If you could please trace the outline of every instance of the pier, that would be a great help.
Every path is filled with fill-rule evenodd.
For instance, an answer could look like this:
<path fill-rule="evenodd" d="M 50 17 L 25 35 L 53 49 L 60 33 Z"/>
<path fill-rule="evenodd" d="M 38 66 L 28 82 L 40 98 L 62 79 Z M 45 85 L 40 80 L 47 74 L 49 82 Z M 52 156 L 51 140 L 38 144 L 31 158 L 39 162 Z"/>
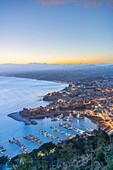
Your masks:
<path fill-rule="evenodd" d="M 8 154 L 3 153 L 7 150 L 5 149 L 4 148 L 1 144 L 0 146 L 0 153 L 2 156 L 9 157 Z"/>
<path fill-rule="evenodd" d="M 58 141 L 62 141 L 60 138 L 51 134 L 46 131 L 42 130 L 40 130 L 40 133 L 47 135 L 46 136 L 51 138 L 52 139 L 56 139 Z"/>
<path fill-rule="evenodd" d="M 52 117 L 51 121 L 57 121 L 62 119 L 63 118 L 63 114 L 60 115 L 56 117 Z"/>
<path fill-rule="evenodd" d="M 9 140 L 9 142 L 15 144 L 20 147 L 20 150 L 24 153 L 30 153 L 29 149 L 25 146 L 18 140 L 14 138 L 11 140 Z"/>
<path fill-rule="evenodd" d="M 0 153 L 2 156 L 9 157 L 7 153 L 6 155 L 3 150 L 0 150 Z"/>
<path fill-rule="evenodd" d="M 53 129 L 53 130 L 65 135 L 68 136 L 69 139 L 71 139 L 75 137 L 75 135 L 72 135 L 62 130 L 57 128 L 58 127 L 52 126 L 49 128 Z"/>
<path fill-rule="evenodd" d="M 85 134 L 87 132 L 84 131 L 74 127 L 67 123 L 61 123 L 58 125 L 69 130 L 72 130 L 81 134 Z"/>
<path fill-rule="evenodd" d="M 70 115 L 64 117 L 63 120 L 64 121 L 68 121 L 72 122 L 73 121 L 73 117 L 72 114 L 68 114 Z"/>
<path fill-rule="evenodd" d="M 33 135 L 31 134 L 30 134 L 27 136 L 22 137 L 24 138 L 31 141 L 35 143 L 39 143 L 37 144 L 41 146 L 42 145 L 42 141 Z"/>

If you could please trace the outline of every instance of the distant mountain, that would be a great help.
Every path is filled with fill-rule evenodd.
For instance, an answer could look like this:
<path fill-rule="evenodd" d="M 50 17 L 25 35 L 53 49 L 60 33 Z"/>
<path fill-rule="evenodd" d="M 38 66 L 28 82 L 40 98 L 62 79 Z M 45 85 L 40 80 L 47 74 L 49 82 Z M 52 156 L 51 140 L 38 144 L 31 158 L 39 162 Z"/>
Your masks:
<path fill-rule="evenodd" d="M 109 66 L 113 66 L 113 65 L 107 64 L 99 64 L 101 65 L 97 64 L 99 65 L 95 64 L 74 64 L 70 65 L 66 64 L 61 65 L 57 64 L 49 64 L 43 63 L 45 64 L 35 63 L 31 63 L 27 64 L 0 64 L 0 74 L 15 73 L 30 72 L 35 71 L 50 70 L 78 70 L 87 69 L 92 68 L 90 69 L 95 68 L 100 66 L 102 67 Z"/>

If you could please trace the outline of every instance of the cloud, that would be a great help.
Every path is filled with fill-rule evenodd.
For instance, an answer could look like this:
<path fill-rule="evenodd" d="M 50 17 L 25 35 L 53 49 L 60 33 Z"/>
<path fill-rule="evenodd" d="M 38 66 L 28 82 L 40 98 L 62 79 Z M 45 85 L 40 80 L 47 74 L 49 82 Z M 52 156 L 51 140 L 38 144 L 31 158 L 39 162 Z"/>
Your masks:
<path fill-rule="evenodd" d="M 77 4 L 81 5 L 81 4 L 88 7 L 89 6 L 97 6 L 101 5 L 106 4 L 112 7 L 113 7 L 113 0 L 34 0 L 37 2 L 41 4 L 48 4 L 53 5 L 68 4 Z"/>

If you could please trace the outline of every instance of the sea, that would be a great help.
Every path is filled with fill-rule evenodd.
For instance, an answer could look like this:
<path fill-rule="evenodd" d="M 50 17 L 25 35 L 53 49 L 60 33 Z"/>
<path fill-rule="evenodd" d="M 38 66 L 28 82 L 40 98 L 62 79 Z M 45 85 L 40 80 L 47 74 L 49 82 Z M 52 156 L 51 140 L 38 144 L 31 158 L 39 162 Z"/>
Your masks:
<path fill-rule="evenodd" d="M 18 112 L 24 108 L 35 108 L 41 106 L 45 106 L 49 104 L 49 102 L 43 101 L 43 97 L 49 92 L 59 91 L 63 89 L 69 85 L 65 83 L 38 80 L 32 79 L 22 78 L 10 77 L 0 76 L 0 145 L 4 146 L 4 149 L 6 149 L 5 153 L 6 155 L 7 153 L 10 158 L 22 153 L 20 149 L 17 145 L 8 142 L 13 138 L 13 137 L 17 139 L 31 151 L 34 149 L 39 148 L 39 145 L 36 143 L 34 143 L 23 138 L 23 136 L 28 136 L 26 135 L 32 134 L 36 136 L 38 138 L 44 143 L 51 141 L 55 143 L 59 142 L 54 139 L 47 137 L 39 132 L 41 130 L 45 130 L 49 132 L 51 134 L 55 135 L 59 137 L 63 140 L 67 139 L 68 137 L 63 134 L 58 133 L 60 132 L 53 131 L 50 127 L 52 126 L 56 126 L 57 128 L 69 133 L 75 135 L 78 133 L 71 130 L 69 130 L 65 129 L 59 126 L 59 123 L 63 122 L 63 120 L 55 121 L 51 121 L 51 118 L 47 118 L 36 120 L 37 121 L 37 125 L 25 125 L 25 123 L 21 122 L 19 122 L 7 116 L 7 115 L 11 113 Z M 87 118 L 81 119 L 74 118 L 71 124 L 75 127 L 87 131 L 87 128 L 91 128 L 96 129 L 97 125 Z"/>

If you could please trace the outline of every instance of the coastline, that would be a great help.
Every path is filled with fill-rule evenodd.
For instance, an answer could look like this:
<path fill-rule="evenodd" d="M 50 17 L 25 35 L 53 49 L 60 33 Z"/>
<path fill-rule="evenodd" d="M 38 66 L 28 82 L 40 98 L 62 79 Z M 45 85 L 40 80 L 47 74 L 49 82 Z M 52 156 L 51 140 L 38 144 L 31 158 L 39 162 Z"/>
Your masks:
<path fill-rule="evenodd" d="M 63 67 L 59 69 L 52 69 L 38 70 L 32 71 L 32 70 L 28 72 L 27 71 L 19 72 L 13 72 L 7 73 L 4 75 L 10 76 L 24 78 L 28 78 L 32 79 L 43 80 L 57 82 L 62 82 L 67 83 L 80 81 L 84 82 L 82 81 L 98 80 L 102 79 L 103 80 L 106 76 L 110 78 L 111 74 L 112 72 L 113 74 L 113 65 L 107 66 L 106 64 L 105 66 L 99 65 L 93 65 L 95 66 L 90 65 L 90 67 L 86 65 L 80 65 L 80 67 L 77 67 L 77 65 L 73 65 L 73 67 Z M 86 74 L 83 73 L 85 72 Z M 3 75 L 2 73 L 1 75 Z M 103 75 L 104 73 L 104 77 Z"/>
<path fill-rule="evenodd" d="M 44 107 L 41 106 L 34 109 L 24 109 L 17 114 L 20 114 L 21 116 L 21 121 L 24 121 L 24 118 L 28 118 L 28 120 L 32 119 L 36 119 L 48 117 L 52 117 L 52 118 L 56 117 L 61 114 L 63 114 L 63 117 L 67 116 L 67 114 L 72 114 L 72 116 L 77 116 L 77 114 L 82 115 L 87 115 L 90 119 L 91 120 L 97 124 L 99 128 L 104 129 L 106 132 L 111 133 L 112 127 L 112 115 L 109 111 L 111 108 L 105 108 L 106 109 L 108 109 L 109 114 L 109 116 L 104 112 L 104 107 L 104 103 L 108 104 L 108 101 L 105 99 L 109 97 L 109 103 L 111 103 L 112 99 L 112 97 L 108 95 L 112 95 L 112 91 L 111 89 L 112 85 L 112 81 L 105 81 L 107 82 L 102 81 L 102 79 L 98 84 L 97 81 L 85 82 L 81 84 L 80 82 L 72 83 L 69 84 L 69 86 L 59 91 L 46 94 L 43 99 L 45 101 L 50 101 L 52 102 L 48 105 Z M 99 83 L 102 85 L 102 83 L 104 83 L 104 87 L 102 86 L 100 87 Z M 111 124 L 106 123 L 109 120 Z M 107 89 L 107 93 L 105 95 L 106 90 Z M 106 87 L 109 86 L 109 89 Z M 17 115 L 17 119 L 18 119 L 18 115 Z M 82 112 L 83 110 L 83 113 L 79 113 Z M 88 98 L 86 97 L 89 96 Z M 103 96 L 105 97 L 100 97 Z"/>
<path fill-rule="evenodd" d="M 76 117 L 78 113 L 76 112 L 79 112 L 81 116 L 83 115 L 93 122 L 94 124 L 98 126 L 98 128 L 106 132 L 107 132 L 108 135 L 112 134 L 111 128 L 105 124 L 108 121 L 103 121 L 103 120 L 99 115 L 100 109 L 96 110 L 93 112 L 97 103 L 103 105 L 103 100 L 104 102 L 107 101 L 103 98 L 96 98 L 94 101 L 95 96 L 98 97 L 100 97 L 100 95 L 97 95 L 95 89 L 98 89 L 98 84 L 95 84 L 95 87 L 94 84 L 95 82 L 93 81 L 93 85 L 91 84 L 92 82 L 86 83 L 87 82 L 83 83 L 82 82 L 83 86 L 81 86 L 81 82 L 74 83 L 70 83 L 69 86 L 69 87 L 64 88 L 55 92 L 49 93 L 45 95 L 43 99 L 40 100 L 44 101 L 43 100 L 48 102 L 51 101 L 50 105 L 46 104 L 46 106 L 42 107 L 41 106 L 41 110 L 37 108 L 36 112 L 35 109 L 28 109 L 27 115 L 26 113 L 24 117 L 24 111 L 22 115 L 21 113 L 22 111 L 17 112 L 8 114 L 7 116 L 19 122 L 22 122 L 26 124 L 24 125 L 35 125 L 35 123 L 31 123 L 35 120 L 37 120 L 35 122 L 39 119 L 43 119 L 46 117 L 52 118 L 57 117 L 63 113 L 64 118 L 65 116 L 69 116 L 70 111 L 71 112 L 73 117 Z M 91 99 L 90 97 L 89 102 L 87 99 L 84 103 L 83 100 L 84 100 L 82 92 L 84 92 L 84 94 L 87 98 L 87 94 L 88 92 L 90 95 Z M 93 131 L 92 134 L 95 135 L 97 129 L 95 128 L 96 130 Z M 92 91 L 90 90 L 94 91 L 93 93 L 95 93 L 93 97 L 92 93 L 88 90 Z M 78 96 L 77 92 L 81 93 Z M 38 125 L 40 125 L 40 121 L 39 120 Z M 30 128 L 34 128 L 35 127 L 30 126 Z M 91 114 L 90 111 L 90 110 L 92 110 Z M 89 130 L 92 130 L 90 127 Z M 46 110 L 50 109 L 49 110 L 49 111 Z M 68 123 L 71 124 L 71 122 Z M 82 87 L 84 86 L 85 88 Z M 38 127 L 37 125 L 36 128 Z M 82 100 L 82 104 L 81 102 Z"/>
<path fill-rule="evenodd" d="M 50 113 L 45 114 L 43 113 L 39 115 L 27 117 L 21 116 L 19 112 L 13 112 L 15 113 L 11 113 L 7 115 L 9 117 L 17 121 L 27 123 L 32 119 L 43 119 L 47 117 L 47 118 L 51 118 L 55 116 L 58 116 L 63 113 L 59 112 L 61 113 L 57 112 L 53 113 L 50 115 Z M 69 113 L 65 114 L 65 115 L 69 115 L 67 114 Z"/>
<path fill-rule="evenodd" d="M 21 76 L 9 74 L 3 75 L 0 74 L 0 77 L 4 77 L 8 78 L 6 77 L 13 78 L 23 79 L 30 80 L 28 79 L 38 81 L 47 82 L 56 83 L 69 85 L 71 82 L 72 81 L 67 82 L 69 81 L 64 81 L 57 79 L 59 80 L 49 79 L 51 80 L 47 79 L 39 79 L 36 77 L 30 77 L 24 76 L 24 78 L 21 74 Z M 63 89 L 62 88 L 62 90 L 63 90 Z"/>

